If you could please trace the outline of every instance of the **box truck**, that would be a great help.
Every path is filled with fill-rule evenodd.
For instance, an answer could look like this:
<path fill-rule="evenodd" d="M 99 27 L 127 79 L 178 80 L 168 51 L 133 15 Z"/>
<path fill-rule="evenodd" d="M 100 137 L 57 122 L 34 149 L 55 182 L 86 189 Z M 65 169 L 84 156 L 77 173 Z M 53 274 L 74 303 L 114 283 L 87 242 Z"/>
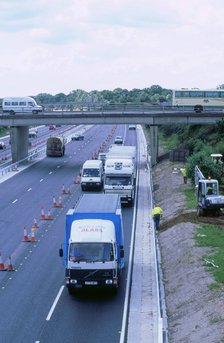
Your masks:
<path fill-rule="evenodd" d="M 119 286 L 121 275 L 124 268 L 124 245 L 122 215 L 119 195 L 102 194 L 84 194 L 74 209 L 71 209 L 67 212 L 65 234 L 62 247 L 59 251 L 59 255 L 63 258 L 65 269 L 65 282 L 69 292 L 73 289 L 89 287 L 104 287 L 117 289 Z"/>

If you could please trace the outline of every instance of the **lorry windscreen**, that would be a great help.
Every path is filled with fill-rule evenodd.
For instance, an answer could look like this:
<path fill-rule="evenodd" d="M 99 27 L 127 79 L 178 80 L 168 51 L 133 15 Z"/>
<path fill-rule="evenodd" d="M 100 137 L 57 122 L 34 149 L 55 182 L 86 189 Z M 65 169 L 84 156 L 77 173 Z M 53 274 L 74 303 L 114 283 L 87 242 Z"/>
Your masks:
<path fill-rule="evenodd" d="M 114 252 L 112 243 L 93 243 L 89 242 L 91 243 L 70 243 L 69 260 L 71 261 L 79 263 L 80 262 L 105 262 L 114 261 Z"/>
<path fill-rule="evenodd" d="M 126 186 L 131 185 L 132 178 L 129 176 L 107 176 L 105 180 L 105 184 L 108 185 L 118 186 L 121 185 Z"/>

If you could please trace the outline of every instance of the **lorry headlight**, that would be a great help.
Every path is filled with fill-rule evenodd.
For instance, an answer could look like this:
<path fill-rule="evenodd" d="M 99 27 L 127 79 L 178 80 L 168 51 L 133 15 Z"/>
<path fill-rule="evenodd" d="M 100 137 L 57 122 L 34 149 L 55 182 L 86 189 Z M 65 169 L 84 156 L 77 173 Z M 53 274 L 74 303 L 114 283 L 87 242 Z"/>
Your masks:
<path fill-rule="evenodd" d="M 108 280 L 105 281 L 105 282 L 108 286 L 108 284 L 112 284 L 114 282 L 110 279 Z"/>
<path fill-rule="evenodd" d="M 71 278 L 70 283 L 75 284 L 77 284 L 77 280 L 76 279 L 72 279 Z"/>

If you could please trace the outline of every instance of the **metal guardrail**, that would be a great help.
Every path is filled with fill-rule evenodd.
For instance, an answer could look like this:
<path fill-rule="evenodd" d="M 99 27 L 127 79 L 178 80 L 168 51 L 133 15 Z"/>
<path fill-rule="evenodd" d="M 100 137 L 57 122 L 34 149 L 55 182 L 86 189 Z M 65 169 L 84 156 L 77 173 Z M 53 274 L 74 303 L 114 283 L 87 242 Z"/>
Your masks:
<path fill-rule="evenodd" d="M 0 175 L 2 175 L 2 176 L 10 172 L 14 171 L 18 171 L 18 167 L 22 165 L 24 166 L 25 165 L 29 162 L 33 160 L 38 157 L 42 156 L 42 155 L 46 154 L 46 146 L 42 147 L 36 148 L 30 151 L 27 157 L 14 163 L 13 164 L 11 159 L 7 162 L 1 165 L 0 171 Z"/>

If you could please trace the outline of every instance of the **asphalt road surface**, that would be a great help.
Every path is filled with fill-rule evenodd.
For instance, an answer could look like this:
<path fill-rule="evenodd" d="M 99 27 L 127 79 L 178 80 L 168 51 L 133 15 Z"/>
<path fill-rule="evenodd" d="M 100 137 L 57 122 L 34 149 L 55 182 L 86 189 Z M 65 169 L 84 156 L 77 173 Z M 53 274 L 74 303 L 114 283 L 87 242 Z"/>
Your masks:
<path fill-rule="evenodd" d="M 120 288 L 116 294 L 107 291 L 88 290 L 70 295 L 64 285 L 64 269 L 58 251 L 63 238 L 65 226 L 65 217 L 67 210 L 75 205 L 82 193 L 80 184 L 74 183 L 85 160 L 91 158 L 98 150 L 103 141 L 106 145 L 105 151 L 113 143 L 115 135 L 123 135 L 126 145 L 136 145 L 136 131 L 128 131 L 126 126 L 109 126 L 94 126 L 84 133 L 84 141 L 72 141 L 66 145 L 65 157 L 53 158 L 47 157 L 2 183 L 0 195 L 0 249 L 1 257 L 5 267 L 8 268 L 8 256 L 11 256 L 11 265 L 14 271 L 0 271 L 0 304 L 1 308 L 0 329 L 0 343 L 42 343 L 61 342 L 66 343 L 75 342 L 79 343 L 98 342 L 119 342 L 122 320 L 132 224 L 133 208 L 123 207 L 123 213 L 125 240 L 125 250 L 126 268 Z M 31 238 L 32 228 L 36 222 L 39 227 L 33 231 L 32 242 L 23 242 L 25 229 Z M 53 197 L 59 202 L 61 197 L 62 207 L 53 208 Z M 40 215 L 44 212 L 48 216 L 52 216 L 53 220 L 42 220 Z M 63 187 L 71 193 L 62 195 Z"/>

